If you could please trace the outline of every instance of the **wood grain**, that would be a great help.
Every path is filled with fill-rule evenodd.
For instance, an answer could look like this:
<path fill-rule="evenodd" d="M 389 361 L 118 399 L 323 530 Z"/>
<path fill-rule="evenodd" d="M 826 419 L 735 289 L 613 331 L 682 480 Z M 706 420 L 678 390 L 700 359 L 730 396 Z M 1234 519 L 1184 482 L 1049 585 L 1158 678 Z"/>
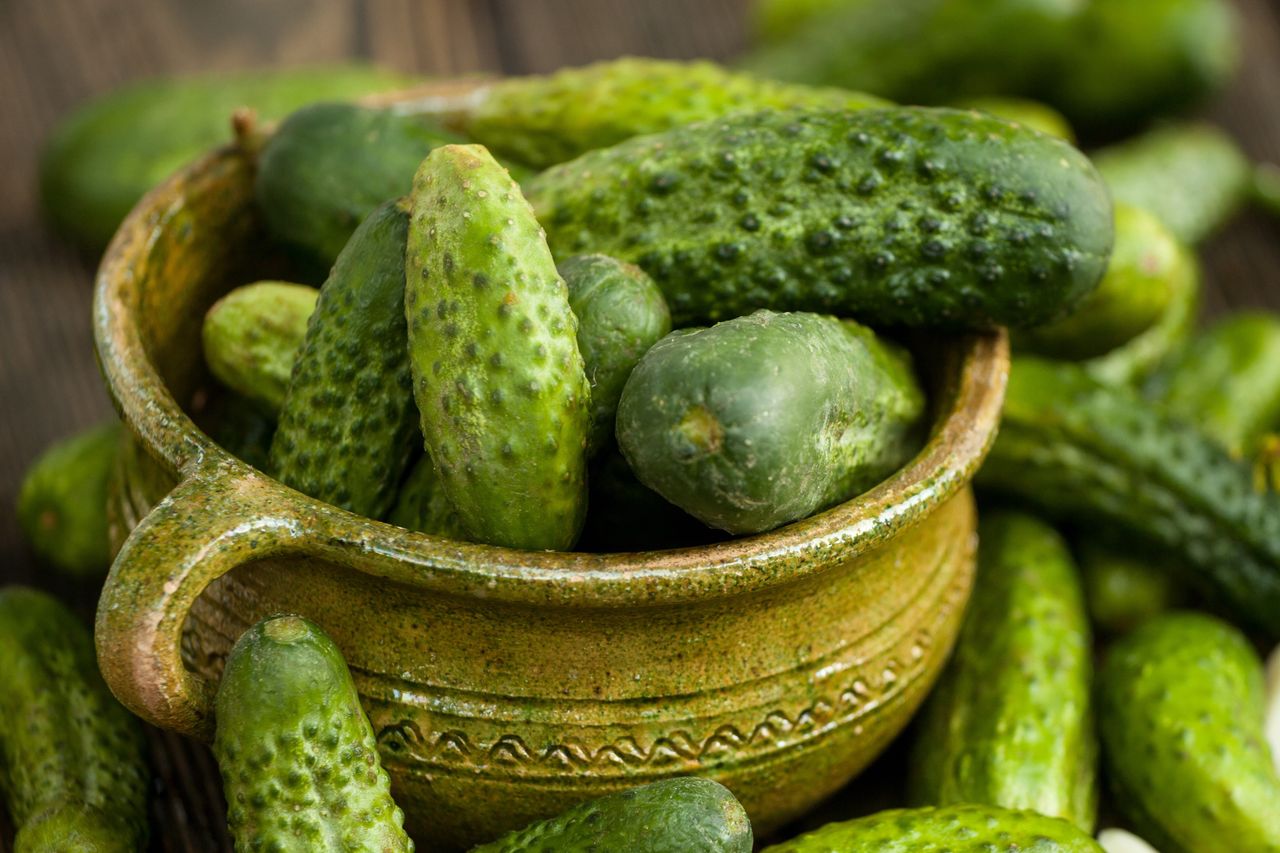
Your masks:
<path fill-rule="evenodd" d="M 675 57 L 729 58 L 745 43 L 745 0 L 276 0 L 272 4 L 253 0 L 35 0 L 0 4 L 0 100 L 6 111 L 0 126 L 0 438 L 0 581 L 45 585 L 71 599 L 87 617 L 93 609 L 94 589 L 68 588 L 40 567 L 22 544 L 12 511 L 22 471 L 45 445 L 111 414 L 98 374 L 88 330 L 94 260 L 57 241 L 40 219 L 34 181 L 40 145 L 59 117 L 80 102 L 129 81 L 159 74 L 330 61 L 348 57 L 370 59 L 401 70 L 440 75 L 474 71 L 536 72 L 628 53 Z M 151 740 L 157 795 L 152 799 L 155 851 L 229 851 L 216 767 L 205 747 L 153 730 Z M 1280 162 L 1280 11 L 1268 0 L 1237 0 L 1245 19 L 1247 64 L 1231 89 L 1215 102 L 1208 115 L 1236 133 L 1251 155 Z M 1210 283 L 1206 301 L 1207 314 L 1256 305 L 1280 308 L 1280 228 L 1258 217 L 1246 217 L 1213 240 L 1202 253 Z M 0 814 L 0 852 L 11 836 Z"/>

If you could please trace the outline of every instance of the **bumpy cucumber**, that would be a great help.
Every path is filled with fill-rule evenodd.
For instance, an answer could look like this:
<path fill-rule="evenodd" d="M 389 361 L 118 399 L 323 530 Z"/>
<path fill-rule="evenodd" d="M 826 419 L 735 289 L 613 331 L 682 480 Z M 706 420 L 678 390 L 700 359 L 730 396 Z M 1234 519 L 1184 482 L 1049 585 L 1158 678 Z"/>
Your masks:
<path fill-rule="evenodd" d="M 460 518 L 440 486 L 434 464 L 429 456 L 423 455 L 411 469 L 405 480 L 401 485 L 395 502 L 387 518 L 389 522 L 413 531 L 459 540 L 466 540 L 467 534 Z"/>
<path fill-rule="evenodd" d="M 541 168 L 570 160 L 590 150 L 611 146 L 631 137 L 668 130 L 678 126 L 738 112 L 805 107 L 854 110 L 888 105 L 880 98 L 856 92 L 783 83 L 732 71 L 707 61 L 688 62 L 628 57 L 565 70 L 546 75 L 502 79 L 471 95 L 451 119 L 458 128 L 493 151 Z"/>
<path fill-rule="evenodd" d="M 593 456 L 613 439 L 615 413 L 625 382 L 643 354 L 671 330 L 670 314 L 661 292 L 649 277 L 639 268 L 603 255 L 585 255 L 569 258 L 557 266 L 567 286 L 570 305 L 578 321 L 577 341 L 591 387 L 591 430 L 588 441 L 588 455 Z"/>
<path fill-rule="evenodd" d="M 359 224 L 383 201 L 408 194 L 417 165 L 434 147 L 459 141 L 458 137 L 434 125 L 429 119 L 343 103 L 322 103 L 306 107 L 291 114 L 269 138 L 260 153 L 254 191 L 265 222 L 276 238 L 302 249 L 326 267 L 333 262 Z"/>
<path fill-rule="evenodd" d="M 1112 245 L 1112 213 L 1107 192 L 1087 158 L 1066 143 L 977 112 L 919 108 L 859 111 L 776 111 L 738 115 L 633 139 L 545 171 L 524 185 L 558 256 L 596 250 L 642 266 L 663 289 L 677 326 L 692 320 L 734 317 L 758 308 L 826 311 L 855 316 L 871 324 L 965 327 L 1040 324 L 1066 311 L 1099 282 Z"/>
<path fill-rule="evenodd" d="M 958 108 L 979 110 L 1009 121 L 1015 122 L 1037 131 L 1074 143 L 1075 139 L 1074 131 L 1066 118 L 1058 111 L 1046 104 L 1029 99 L 1004 96 L 981 96 L 961 99 L 950 105 Z"/>
<path fill-rule="evenodd" d="M 260 404 L 265 411 L 275 416 L 283 406 L 294 364 L 305 337 L 309 318 L 315 309 L 319 293 L 314 287 L 283 282 L 267 281 L 239 287 L 225 296 L 211 307 L 204 320 L 202 338 L 205 361 L 213 375 L 228 388 Z"/>
<path fill-rule="evenodd" d="M 1033 517 L 1014 513 L 984 514 L 979 531 L 979 566 L 973 594 L 953 656 L 924 710 L 913 751 L 910 781 L 912 800 L 921 805 L 983 803 L 1068 819 L 1090 833 L 1096 817 L 1098 751 L 1091 710 L 1092 671 L 1090 633 L 1079 577 L 1066 544 L 1054 529 Z"/>
<path fill-rule="evenodd" d="M 829 824 L 793 840 L 765 848 L 761 853 L 938 853 L 961 851 L 997 851 L 1001 853 L 1024 851 L 1039 853 L 1101 853 L 1101 849 L 1091 837 L 1066 820 L 1045 816 L 1029 811 L 1016 811 L 988 805 L 964 804 L 938 808 L 896 809 L 853 820 Z"/>
<path fill-rule="evenodd" d="M 586 508 L 586 444 L 590 423 L 590 390 L 576 341 L 577 323 L 542 230 L 515 182 L 482 146 L 444 146 L 426 157 L 414 179 L 405 304 L 414 389 L 427 453 L 434 460 L 442 489 L 474 540 L 528 549 L 567 549 L 579 534 Z"/>
<path fill-rule="evenodd" d="M 925 401 L 906 353 L 877 339 L 868 328 L 825 315 L 760 311 L 704 329 L 673 333 L 648 350 L 624 388 L 616 418 L 619 447 L 641 482 L 705 523 L 733 533 L 755 533 L 794 521 L 861 493 L 904 463 L 917 446 Z"/>
<path fill-rule="evenodd" d="M 750 853 L 753 841 L 751 826 L 744 809 L 727 789 L 712 780 L 697 778 L 675 778 L 612 794 L 576 806 L 557 817 L 539 822 L 472 849 L 471 853 L 583 853 L 612 850 L 634 853 Z"/>
<path fill-rule="evenodd" d="M 1098 717 L 1111 784 L 1117 805 L 1142 836 L 1164 853 L 1225 853 L 1244 850 L 1266 853 L 1280 850 L 1280 781 L 1263 734 L 1264 698 L 1262 666 L 1246 639 L 1229 625 L 1203 614 L 1182 613 L 1165 615 L 1141 627 L 1113 646 L 1099 674 Z"/>
<path fill-rule="evenodd" d="M 416 416 L 412 397 L 404 311 L 406 243 L 409 213 L 396 202 L 387 202 L 368 216 L 343 250 L 323 287 L 294 370 L 271 449 L 270 472 L 284 483 L 316 498 L 376 519 L 389 509 L 413 448 Z"/>
<path fill-rule="evenodd" d="M 1197 429 L 1161 411 L 1130 388 L 1103 384 L 1078 365 L 1025 358 L 1015 358 L 1009 381 L 1000 433 L 978 477 L 979 485 L 1016 497 L 1054 517 L 1081 521 L 1158 552 L 1163 564 L 1230 610 L 1235 617 L 1272 636 L 1280 636 L 1280 496 L 1254 491 L 1251 471 Z"/>
<path fill-rule="evenodd" d="M 85 578 L 102 577 L 111 561 L 106 514 L 108 484 L 115 464 L 121 429 L 118 421 L 112 420 L 55 444 L 45 450 L 26 472 L 17 500 L 17 512 L 19 523 L 29 544 L 40 557 L 68 575 Z"/>
<path fill-rule="evenodd" d="M 1115 635 L 1123 634 L 1182 603 L 1184 589 L 1167 571 L 1152 563 L 1150 559 L 1123 553 L 1087 540 L 1078 545 L 1077 553 L 1089 614 L 1094 624 L 1104 632 Z"/>
<path fill-rule="evenodd" d="M 43 153 L 40 173 L 42 205 L 57 227 L 91 249 L 104 246 L 122 219 L 144 193 L 177 169 L 212 147 L 231 138 L 230 114 L 240 106 L 255 109 L 262 120 L 279 118 L 302 105 L 319 100 L 352 98 L 372 92 L 392 90 L 410 84 L 411 78 L 364 66 L 338 66 L 228 75 L 223 74 L 143 82 L 116 91 L 81 108 L 59 125 Z"/>
<path fill-rule="evenodd" d="M 1094 153 L 1093 159 L 1116 199 L 1147 210 L 1159 217 L 1179 240 L 1189 244 L 1197 243 L 1216 230 L 1240 210 L 1249 198 L 1252 172 L 1250 163 L 1230 136 L 1212 125 L 1196 123 L 1168 125 Z"/>
<path fill-rule="evenodd" d="M 113 698 L 99 675 L 92 637 L 83 625 L 60 604 L 42 592 L 12 586 L 0 591 L 0 708 L 0 784 L 10 816 L 18 831 L 13 850 L 20 852 L 63 851 L 81 853 L 132 853 L 143 848 L 148 834 L 146 811 L 148 775 L 140 726 Z"/>
<path fill-rule="evenodd" d="M 228 807 L 228 819 L 238 851 L 276 850 L 305 852 L 324 850 L 413 851 L 413 843 L 403 831 L 403 813 L 391 799 L 388 777 L 380 764 L 372 728 L 361 707 L 345 661 L 331 639 L 316 626 L 299 616 L 278 616 L 254 625 L 237 641 L 228 658 L 216 698 L 217 723 L 214 750 L 222 774 Z"/>

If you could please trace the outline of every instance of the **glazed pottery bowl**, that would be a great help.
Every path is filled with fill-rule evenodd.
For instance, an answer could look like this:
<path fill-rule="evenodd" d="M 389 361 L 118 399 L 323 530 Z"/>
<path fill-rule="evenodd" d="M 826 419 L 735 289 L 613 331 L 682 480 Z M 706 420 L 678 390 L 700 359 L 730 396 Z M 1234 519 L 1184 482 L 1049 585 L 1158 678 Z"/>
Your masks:
<path fill-rule="evenodd" d="M 212 731 L 211 700 L 222 663 L 233 641 L 254 621 L 283 611 L 303 614 L 328 631 L 346 656 L 375 731 L 396 798 L 423 850 L 453 850 L 597 795 L 673 776 L 703 774 L 731 787 L 762 834 L 805 811 L 858 773 L 904 726 L 934 680 L 953 641 L 973 577 L 976 514 L 968 484 L 995 434 L 1007 370 L 1007 341 L 999 334 L 958 337 L 917 348 L 936 411 L 928 443 L 902 471 L 855 500 L 768 534 L 683 550 L 614 554 L 522 552 L 428 537 L 342 511 L 280 485 L 222 450 L 188 417 L 210 393 L 199 345 L 202 314 L 220 296 L 238 284 L 280 273 L 252 203 L 252 165 L 233 149 L 216 151 L 148 195 L 119 231 L 98 274 L 94 328 L 103 373 L 129 430 L 110 505 L 117 556 L 101 599 L 96 631 L 101 669 L 126 706 L 156 725 L 208 739 Z"/>

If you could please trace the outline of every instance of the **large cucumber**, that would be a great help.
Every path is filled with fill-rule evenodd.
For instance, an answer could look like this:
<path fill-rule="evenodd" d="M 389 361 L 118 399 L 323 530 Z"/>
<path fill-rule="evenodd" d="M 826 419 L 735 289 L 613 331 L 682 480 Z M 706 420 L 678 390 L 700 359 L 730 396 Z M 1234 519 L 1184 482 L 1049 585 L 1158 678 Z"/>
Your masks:
<path fill-rule="evenodd" d="M 1280 636 L 1280 496 L 1254 491 L 1251 471 L 1197 429 L 1161 411 L 1130 388 L 1103 384 L 1078 365 L 1027 358 L 1015 359 L 1009 381 L 1000 433 L 977 479 L 978 485 L 1016 497 L 1054 517 L 1079 521 L 1159 552 L 1165 565 L 1231 610 L 1235 617 L 1272 636 Z"/>
<path fill-rule="evenodd" d="M 1066 818 L 1090 833 L 1096 817 L 1098 751 L 1091 709 L 1092 672 L 1090 633 L 1079 577 L 1065 542 L 1052 528 L 1032 516 L 1013 513 L 984 514 L 979 531 L 979 566 L 973 594 L 953 656 L 925 707 L 913 751 L 910 779 L 912 799 L 920 805 L 982 803 Z"/>
<path fill-rule="evenodd" d="M 0 591 L 0 755 L 0 784 L 10 816 L 18 830 L 14 848 L 19 853 L 51 851 L 83 853 L 132 853 L 143 848 L 148 834 L 146 810 L 148 778 L 142 734 L 136 720 L 116 702 L 99 675 L 92 637 L 85 627 L 57 601 L 35 590 L 11 586 Z"/>
<path fill-rule="evenodd" d="M 1086 158 L 1067 143 L 984 114 L 943 109 L 899 108 L 853 112 L 818 110 L 741 114 L 633 139 L 550 169 L 526 182 L 525 191 L 546 228 L 551 250 L 562 257 L 584 251 L 602 252 L 642 266 L 663 289 L 677 326 L 692 320 L 734 317 L 756 308 L 823 311 L 855 316 L 868 323 L 983 328 L 996 324 L 1035 325 L 1064 313 L 1099 282 L 1112 246 L 1112 213 L 1107 190 Z"/>

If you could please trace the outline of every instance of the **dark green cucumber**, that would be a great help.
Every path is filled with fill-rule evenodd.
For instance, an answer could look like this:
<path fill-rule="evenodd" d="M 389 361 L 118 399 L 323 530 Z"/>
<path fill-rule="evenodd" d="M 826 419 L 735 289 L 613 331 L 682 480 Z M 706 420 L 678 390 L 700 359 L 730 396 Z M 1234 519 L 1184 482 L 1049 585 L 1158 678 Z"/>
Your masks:
<path fill-rule="evenodd" d="M 270 231 L 278 239 L 303 250 L 327 268 L 338 255 L 359 224 L 383 201 L 408 194 L 417 165 L 433 148 L 461 140 L 433 123 L 430 119 L 344 103 L 322 103 L 309 106 L 292 113 L 266 141 L 260 154 L 255 182 L 256 200 Z"/>
<path fill-rule="evenodd" d="M 217 396 L 197 420 L 202 429 L 220 446 L 247 464 L 262 471 L 269 470 L 270 449 L 276 429 L 276 412 L 266 412 L 261 404 L 230 391 Z"/>
<path fill-rule="evenodd" d="M 1075 144 L 1075 133 L 1067 119 L 1058 111 L 1046 104 L 1030 99 L 1005 96 L 978 96 L 960 99 L 949 105 L 957 108 L 978 110 L 1064 140 Z"/>
<path fill-rule="evenodd" d="M 1097 772 L 1098 750 L 1091 709 L 1092 669 L 1089 625 L 1078 573 L 1065 543 L 1055 530 L 1032 516 L 1013 513 L 984 514 L 979 530 L 979 569 L 964 624 L 950 662 L 924 708 L 912 754 L 911 799 L 919 805 L 987 804 L 1069 819 L 1086 832 L 1093 832 L 1098 800 Z"/>
<path fill-rule="evenodd" d="M 28 542 L 37 555 L 68 575 L 84 578 L 101 578 L 111 563 L 106 512 L 108 485 L 115 464 L 121 431 L 119 421 L 112 420 L 57 443 L 45 450 L 26 472 L 17 500 L 18 520 Z"/>
<path fill-rule="evenodd" d="M 1202 614 L 1174 613 L 1149 622 L 1113 645 L 1099 674 L 1098 717 L 1110 782 L 1117 806 L 1140 834 L 1164 853 L 1276 853 L 1280 848 L 1280 781 L 1263 733 L 1264 697 L 1262 665 L 1247 640 L 1228 624 Z"/>
<path fill-rule="evenodd" d="M 411 851 L 415 848 L 403 830 L 403 813 L 391 799 L 388 776 L 381 766 L 372 728 L 362 709 L 345 661 L 331 639 L 315 625 L 298 616 L 277 616 L 256 624 L 238 639 L 228 658 L 216 698 L 217 724 L 214 751 L 222 774 L 228 809 L 228 819 L 238 852 L 269 850 L 306 852 L 326 850 Z"/>
<path fill-rule="evenodd" d="M 277 119 L 305 104 L 320 100 L 342 99 L 408 86 L 413 78 L 365 66 L 351 65 L 270 71 L 261 71 L 145 81 L 120 89 L 77 109 L 56 128 L 41 157 L 40 186 L 43 207 L 57 227 L 90 249 L 103 248 L 119 223 L 144 193 L 179 168 L 216 145 L 231 140 L 231 113 L 242 106 L 254 109 L 262 120 Z"/>
<path fill-rule="evenodd" d="M 875 324 L 973 328 L 997 324 L 1034 325 L 1061 315 L 1098 284 L 1112 246 L 1112 214 L 1108 194 L 1089 161 L 1067 143 L 980 113 L 940 109 L 902 108 L 858 111 L 776 111 L 738 115 L 633 139 L 545 171 L 524 184 L 556 255 L 599 251 L 643 267 L 663 289 L 677 326 L 692 320 L 728 318 L 759 308 L 834 312 Z"/>
<path fill-rule="evenodd" d="M 557 817 L 542 821 L 472 849 L 470 853 L 588 853 L 592 851 L 626 851 L 630 853 L 751 853 L 753 834 L 745 810 L 727 789 L 712 780 L 699 778 L 674 778 L 613 794 L 580 804 Z"/>
<path fill-rule="evenodd" d="M 603 255 L 584 255 L 570 258 L 560 263 L 557 268 L 567 286 L 570 305 L 578 321 L 577 342 L 591 387 L 591 430 L 588 440 L 588 455 L 593 456 L 613 439 L 615 413 L 625 382 L 644 353 L 671 330 L 670 314 L 661 292 L 641 269 Z"/>
<path fill-rule="evenodd" d="M 466 530 L 457 512 L 441 489 L 435 467 L 429 456 L 423 455 L 413 467 L 400 487 L 395 503 L 387 517 L 388 522 L 413 531 L 464 541 L 467 537 Z"/>
<path fill-rule="evenodd" d="M 761 853 L 928 853 L 957 853 L 961 851 L 990 851 L 994 853 L 1101 853 L 1101 849 L 1091 837 L 1068 821 L 1028 811 L 1015 811 L 987 805 L 964 804 L 938 808 L 896 809 L 853 820 L 829 824 L 795 839 L 765 848 Z"/>
<path fill-rule="evenodd" d="M 624 389 L 617 416 L 617 438 L 620 449 L 640 481 L 704 523 L 734 533 L 755 533 L 797 520 L 859 494 L 902 465 L 917 448 L 925 400 L 906 353 L 879 340 L 867 327 L 823 315 L 761 311 L 704 329 L 679 331 L 663 339 L 644 355 Z"/>
<path fill-rule="evenodd" d="M 1272 637 L 1280 637 L 1280 496 L 1254 491 L 1251 471 L 1202 432 L 1158 409 L 1131 388 L 1103 384 L 1079 365 L 1026 358 L 1015 358 L 1008 385 L 1000 433 L 976 481 L 979 485 L 1017 498 L 1055 518 L 1079 521 L 1159 555 L 1159 562 L 1229 610 L 1237 619 Z"/>
<path fill-rule="evenodd" d="M 372 518 L 379 518 L 389 509 L 413 448 L 416 416 L 412 397 L 404 311 L 405 251 L 410 214 L 397 202 L 387 202 L 369 215 L 344 248 L 323 287 L 296 363 L 270 453 L 270 473 L 286 484 L 316 498 Z"/>
<path fill-rule="evenodd" d="M 1092 623 L 1104 632 L 1113 635 L 1124 634 L 1164 612 L 1180 605 L 1185 597 L 1183 588 L 1170 574 L 1147 558 L 1122 552 L 1090 541 L 1079 543 L 1077 554 L 1087 603 Z"/>
<path fill-rule="evenodd" d="M 542 230 L 518 186 L 483 146 L 445 146 L 430 153 L 414 178 L 405 304 L 413 382 L 426 451 L 435 464 L 441 488 L 474 541 L 528 549 L 567 549 L 578 538 L 586 508 L 586 445 L 590 424 L 590 390 L 576 341 L 577 323 Z"/>
<path fill-rule="evenodd" d="M 144 848 L 148 833 L 147 812 L 148 773 L 141 728 L 109 692 L 99 673 L 91 634 L 67 609 L 44 593 L 20 587 L 0 589 L 0 708 L 0 788 L 17 833 L 13 849 L 19 853 L 50 851 L 82 853 L 133 853 Z"/>
<path fill-rule="evenodd" d="M 202 330 L 202 340 L 206 366 L 223 385 L 258 404 L 274 418 L 283 406 L 296 357 L 305 339 L 308 321 L 315 308 L 320 293 L 313 287 L 284 282 L 265 281 L 236 288 L 213 305 L 206 314 Z"/>

